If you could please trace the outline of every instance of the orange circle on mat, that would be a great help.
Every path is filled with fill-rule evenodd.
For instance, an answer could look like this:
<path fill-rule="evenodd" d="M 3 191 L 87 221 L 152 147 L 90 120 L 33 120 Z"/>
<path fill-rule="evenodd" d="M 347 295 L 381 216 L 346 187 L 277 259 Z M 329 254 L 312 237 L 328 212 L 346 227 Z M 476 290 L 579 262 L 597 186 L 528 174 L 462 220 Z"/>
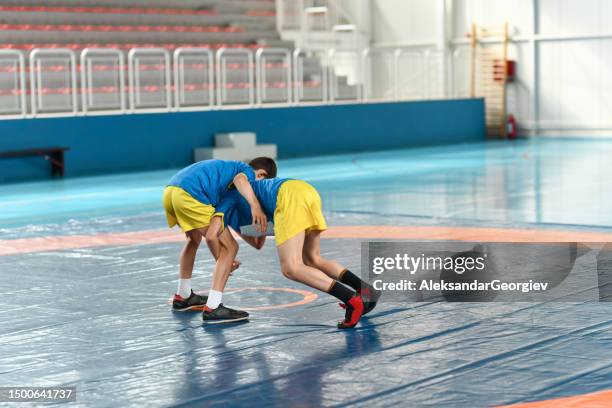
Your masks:
<path fill-rule="evenodd" d="M 299 294 L 304 298 L 299 301 L 276 305 L 265 306 L 245 308 L 241 309 L 248 311 L 259 311 L 281 309 L 294 307 L 310 303 L 317 299 L 318 295 L 310 291 L 288 288 L 264 287 L 255 287 L 251 288 L 244 288 L 230 289 L 225 292 L 235 293 L 245 291 L 262 291 L 283 292 Z"/>
<path fill-rule="evenodd" d="M 245 288 L 227 289 L 224 293 L 235 293 L 245 291 L 263 291 L 282 292 L 300 294 L 303 298 L 299 301 L 275 305 L 244 308 L 240 309 L 247 311 L 260 311 L 281 309 L 294 307 L 307 304 L 312 302 L 318 298 L 318 295 L 310 291 L 290 288 L 266 287 L 249 287 Z M 197 294 L 206 294 L 208 291 L 193 291 Z M 167 303 L 172 304 L 172 298 Z M 200 309 L 192 309 L 195 310 L 202 310 Z"/>

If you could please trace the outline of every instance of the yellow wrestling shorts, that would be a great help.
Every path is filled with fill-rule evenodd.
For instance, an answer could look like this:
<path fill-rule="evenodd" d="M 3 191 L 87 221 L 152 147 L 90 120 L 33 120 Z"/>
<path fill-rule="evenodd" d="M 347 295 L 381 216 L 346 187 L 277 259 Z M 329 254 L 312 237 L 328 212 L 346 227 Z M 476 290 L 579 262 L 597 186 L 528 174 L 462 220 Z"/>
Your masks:
<path fill-rule="evenodd" d="M 215 213 L 215 208 L 211 205 L 204 204 L 195 199 L 188 193 L 184 190 L 178 187 L 173 186 L 169 186 L 165 188 L 163 196 L 163 204 L 166 214 L 167 222 L 170 229 L 178 224 L 183 231 L 186 232 L 196 229 L 208 227 L 212 218 Z"/>
<path fill-rule="evenodd" d="M 291 238 L 303 231 L 308 232 L 315 230 L 322 231 L 328 229 L 322 211 L 322 206 L 321 199 L 316 189 L 306 182 L 301 180 L 288 180 L 282 184 L 279 190 L 277 200 L 277 205 L 274 214 L 274 228 L 276 245 L 279 246 Z"/>

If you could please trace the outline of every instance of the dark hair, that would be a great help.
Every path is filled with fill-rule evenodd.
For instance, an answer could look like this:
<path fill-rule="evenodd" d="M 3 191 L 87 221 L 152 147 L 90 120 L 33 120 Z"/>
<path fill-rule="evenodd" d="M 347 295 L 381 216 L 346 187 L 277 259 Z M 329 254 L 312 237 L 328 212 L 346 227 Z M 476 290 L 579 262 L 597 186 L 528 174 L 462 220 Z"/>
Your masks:
<path fill-rule="evenodd" d="M 274 160 L 268 157 L 259 157 L 250 161 L 249 164 L 254 170 L 264 170 L 267 174 L 266 178 L 275 178 L 277 174 L 277 166 Z"/>

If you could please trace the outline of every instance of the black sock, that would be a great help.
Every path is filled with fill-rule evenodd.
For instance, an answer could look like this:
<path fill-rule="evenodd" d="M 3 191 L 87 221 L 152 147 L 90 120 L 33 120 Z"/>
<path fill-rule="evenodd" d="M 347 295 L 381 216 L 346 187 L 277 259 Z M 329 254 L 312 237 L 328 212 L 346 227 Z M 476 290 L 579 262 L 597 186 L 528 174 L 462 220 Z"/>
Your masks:
<path fill-rule="evenodd" d="M 329 294 L 335 297 L 344 303 L 348 303 L 351 298 L 355 295 L 355 292 L 349 288 L 334 280 L 333 283 L 328 291 Z"/>
<path fill-rule="evenodd" d="M 352 288 L 356 291 L 360 291 L 364 288 L 368 287 L 372 289 L 370 285 L 366 282 L 362 280 L 357 276 L 347 269 L 340 275 L 340 282 L 344 283 Z"/>

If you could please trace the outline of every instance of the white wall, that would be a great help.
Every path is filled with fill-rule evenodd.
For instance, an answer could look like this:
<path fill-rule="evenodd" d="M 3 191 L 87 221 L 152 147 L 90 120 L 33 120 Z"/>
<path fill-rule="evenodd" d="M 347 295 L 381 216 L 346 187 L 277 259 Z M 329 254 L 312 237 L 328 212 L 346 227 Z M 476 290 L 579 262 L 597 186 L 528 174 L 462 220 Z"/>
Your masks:
<path fill-rule="evenodd" d="M 516 27 L 519 34 L 530 34 L 532 29 L 531 24 L 531 14 L 532 0 L 455 0 L 452 2 L 453 12 L 453 30 L 455 38 L 464 37 L 470 30 L 470 26 L 474 22 L 480 25 L 494 26 L 503 24 L 506 20 L 510 22 Z"/>
<path fill-rule="evenodd" d="M 599 135 L 612 136 L 612 0 L 446 0 L 452 16 L 446 20 L 446 29 L 454 40 L 448 47 L 449 51 L 462 47 L 473 21 L 483 25 L 496 25 L 508 21 L 515 29 L 515 41 L 510 50 L 510 57 L 517 60 L 518 79 L 510 88 L 509 112 L 514 113 L 524 133 L 548 135 Z M 372 42 L 379 45 L 421 43 L 438 43 L 444 35 L 441 0 L 372 0 Z"/>
<path fill-rule="evenodd" d="M 376 43 L 393 43 L 436 42 L 440 28 L 439 19 L 440 8 L 438 0 L 371 0 L 372 22 L 372 40 Z"/>
<path fill-rule="evenodd" d="M 612 3 L 608 0 L 539 0 L 540 6 L 540 13 L 539 24 L 541 33 L 554 34 L 582 34 L 610 32 L 612 25 Z"/>
<path fill-rule="evenodd" d="M 570 133 L 576 129 L 587 128 L 594 133 L 612 133 L 608 131 L 612 126 L 612 35 L 612 2 L 608 0 L 540 0 L 539 25 L 540 34 L 544 36 L 557 36 L 578 37 L 564 41 L 543 41 L 539 43 L 540 70 L 539 81 L 540 96 L 538 104 L 540 122 L 542 127 L 561 127 L 566 129 L 566 133 Z M 586 35 L 594 35 L 594 38 L 579 38 Z M 596 38 L 607 34 L 609 38 Z"/>

